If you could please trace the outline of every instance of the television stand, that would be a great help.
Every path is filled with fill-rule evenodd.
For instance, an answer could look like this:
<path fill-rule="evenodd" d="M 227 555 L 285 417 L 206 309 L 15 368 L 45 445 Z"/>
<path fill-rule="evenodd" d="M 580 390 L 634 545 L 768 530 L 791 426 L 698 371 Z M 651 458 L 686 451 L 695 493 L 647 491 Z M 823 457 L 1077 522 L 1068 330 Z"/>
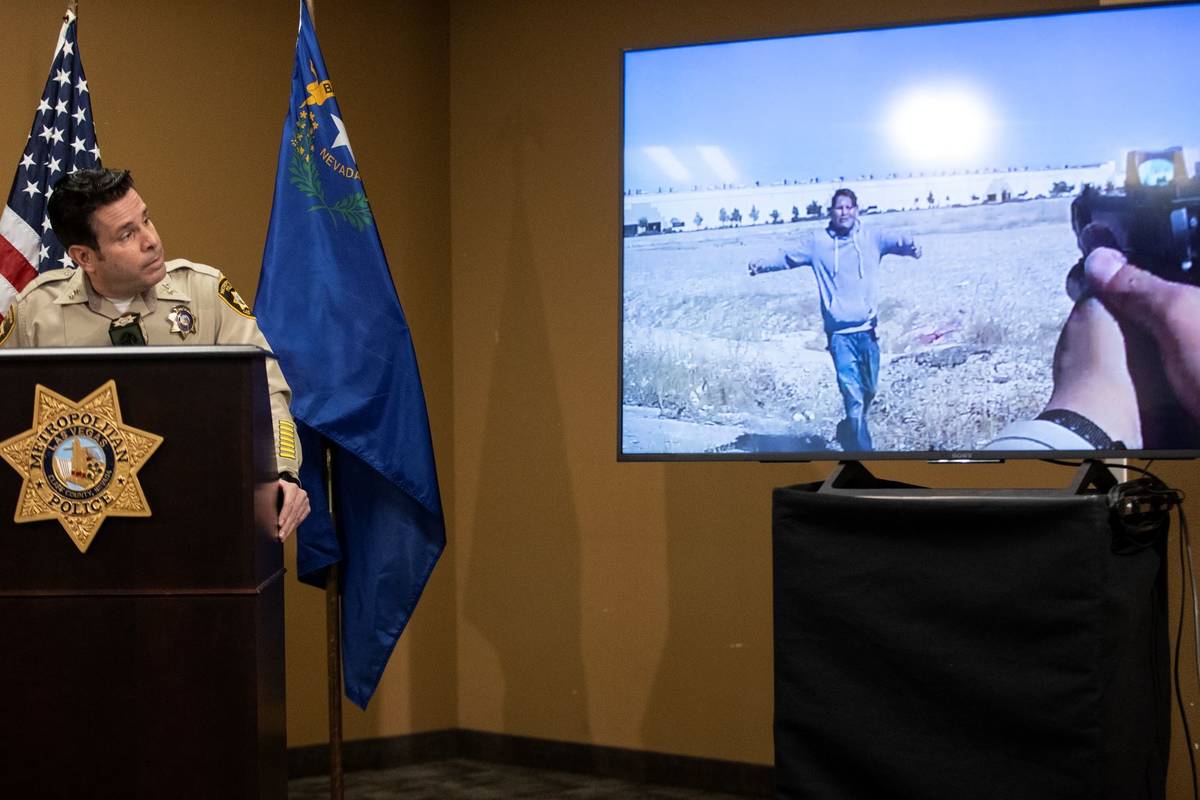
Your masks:
<path fill-rule="evenodd" d="M 839 461 L 817 491 L 824 493 L 846 492 L 859 494 L 862 490 L 920 491 L 961 494 L 987 494 L 998 490 L 931 490 L 877 478 L 860 460 Z M 1105 493 L 1118 484 L 1109 464 L 1097 459 L 1088 459 L 1083 461 L 1077 469 L 1070 483 L 1062 490 L 1017 489 L 1008 491 L 1029 492 L 1059 492 L 1071 495 L 1079 495 L 1098 492 Z"/>
<path fill-rule="evenodd" d="M 878 479 L 859 461 L 841 462 L 825 482 L 775 489 L 773 539 L 776 770 L 778 797 L 885 797 L 1056 800 L 1066 797 L 1113 800 L 1160 800 L 1164 797 L 1170 728 L 1170 686 L 1164 550 L 1168 517 L 1135 537 L 1122 523 L 1108 491 L 1118 483 L 1107 465 L 1097 461 L 1082 464 L 1067 487 L 1052 489 L 933 489 Z"/>

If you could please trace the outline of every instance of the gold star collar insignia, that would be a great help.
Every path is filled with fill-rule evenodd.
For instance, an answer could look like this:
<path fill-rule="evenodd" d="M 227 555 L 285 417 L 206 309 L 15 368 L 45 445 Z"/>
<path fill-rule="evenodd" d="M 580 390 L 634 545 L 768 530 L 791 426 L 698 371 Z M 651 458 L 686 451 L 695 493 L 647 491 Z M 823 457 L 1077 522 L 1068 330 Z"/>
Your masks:
<path fill-rule="evenodd" d="M 0 443 L 0 455 L 24 478 L 14 519 L 17 523 L 57 518 L 81 553 L 86 551 L 106 516 L 150 517 L 151 512 L 136 473 L 164 440 L 160 436 L 126 425 L 122 420 L 115 381 L 110 380 L 79 402 L 72 401 L 39 384 L 35 391 L 33 428 Z"/>

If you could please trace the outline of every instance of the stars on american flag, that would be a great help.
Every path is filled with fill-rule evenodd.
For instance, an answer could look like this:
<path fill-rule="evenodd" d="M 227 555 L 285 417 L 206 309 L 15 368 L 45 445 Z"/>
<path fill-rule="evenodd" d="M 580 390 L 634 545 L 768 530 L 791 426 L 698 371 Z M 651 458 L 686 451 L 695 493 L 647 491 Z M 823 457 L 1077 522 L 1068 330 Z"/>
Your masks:
<path fill-rule="evenodd" d="M 8 248 L 0 241 L 0 315 L 7 306 L 4 281 L 17 291 L 40 271 L 72 264 L 51 229 L 46 206 L 55 182 L 66 174 L 100 166 L 100 150 L 96 137 L 89 90 L 76 40 L 76 21 L 73 13 L 69 12 L 58 39 L 58 45 L 45 87 L 36 107 L 27 145 L 18 165 L 0 227 L 0 234 L 12 247 Z"/>

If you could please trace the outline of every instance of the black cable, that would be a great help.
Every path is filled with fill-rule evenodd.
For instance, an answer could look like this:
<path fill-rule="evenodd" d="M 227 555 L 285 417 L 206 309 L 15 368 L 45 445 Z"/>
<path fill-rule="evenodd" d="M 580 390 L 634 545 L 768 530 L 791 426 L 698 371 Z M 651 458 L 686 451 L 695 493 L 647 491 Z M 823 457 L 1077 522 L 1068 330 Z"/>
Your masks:
<path fill-rule="evenodd" d="M 1181 686 L 1181 657 L 1183 622 L 1185 614 L 1187 593 L 1190 585 L 1193 602 L 1193 620 L 1196 621 L 1196 597 L 1195 576 L 1190 561 L 1190 544 L 1187 540 L 1186 518 L 1181 504 L 1178 511 L 1180 521 L 1179 552 L 1181 568 L 1179 615 L 1175 639 L 1174 670 L 1174 682 L 1176 701 L 1179 709 L 1186 740 L 1186 748 L 1189 759 L 1194 798 L 1200 798 L 1200 787 L 1198 783 L 1194 747 Z M 1200 661 L 1196 667 L 1200 671 Z"/>
<path fill-rule="evenodd" d="M 1200 686 L 1200 607 L 1198 607 L 1197 582 L 1186 516 L 1181 504 L 1178 511 L 1180 530 L 1180 535 L 1184 542 L 1188 561 L 1189 584 L 1191 592 L 1192 604 L 1194 663 L 1194 667 L 1196 671 L 1197 686 Z"/>
<path fill-rule="evenodd" d="M 1149 478 L 1153 485 L 1145 488 L 1154 493 L 1171 494 L 1179 515 L 1180 606 L 1174 645 L 1173 681 L 1175 697 L 1185 735 L 1194 799 L 1200 800 L 1200 779 L 1198 775 L 1194 743 L 1181 684 L 1181 659 L 1183 627 L 1189 590 L 1192 602 L 1193 641 L 1197 686 L 1200 686 L 1200 600 L 1198 600 L 1196 576 L 1193 564 L 1186 517 L 1182 503 L 1183 493 L 1169 488 L 1163 480 L 1149 470 L 1153 458 L 1143 467 L 1126 464 L 1122 468 L 1136 472 Z M 1083 467 L 1087 461 L 1074 462 L 1055 459 L 1041 459 L 1048 463 L 1077 468 Z"/>
<path fill-rule="evenodd" d="M 1093 459 L 1078 461 L 1069 461 L 1057 459 L 1044 458 L 1040 460 L 1046 463 L 1074 468 L 1081 468 L 1093 460 L 1112 469 L 1121 469 L 1134 471 L 1149 478 L 1158 486 L 1154 488 L 1161 490 L 1169 488 L 1166 482 L 1148 469 L 1157 459 L 1147 460 L 1145 467 L 1141 467 L 1131 464 L 1116 465 Z M 1178 492 L 1181 500 L 1184 494 Z M 1179 490 L 1169 490 L 1175 493 Z"/>
<path fill-rule="evenodd" d="M 1085 465 L 1088 462 L 1084 461 L 1075 462 L 1049 458 L 1039 459 L 1046 463 L 1062 466 L 1074 467 L 1077 468 Z"/>
<path fill-rule="evenodd" d="M 1041 461 L 1052 464 L 1077 468 L 1085 465 L 1091 461 L 1099 461 L 1107 466 L 1119 469 L 1128 469 L 1157 478 L 1151 473 L 1147 469 L 1156 459 L 1147 460 L 1146 467 L 1140 467 L 1130 464 L 1120 465 L 1108 464 L 1098 459 L 1090 459 L 1078 461 L 1071 461 L 1049 458 L 1042 458 Z"/>
<path fill-rule="evenodd" d="M 1121 468 L 1134 471 L 1144 475 L 1150 478 L 1160 485 L 1165 487 L 1166 483 L 1155 474 L 1150 472 L 1148 468 L 1152 461 L 1148 461 L 1145 467 L 1139 467 L 1131 464 L 1130 463 L 1117 468 Z"/>

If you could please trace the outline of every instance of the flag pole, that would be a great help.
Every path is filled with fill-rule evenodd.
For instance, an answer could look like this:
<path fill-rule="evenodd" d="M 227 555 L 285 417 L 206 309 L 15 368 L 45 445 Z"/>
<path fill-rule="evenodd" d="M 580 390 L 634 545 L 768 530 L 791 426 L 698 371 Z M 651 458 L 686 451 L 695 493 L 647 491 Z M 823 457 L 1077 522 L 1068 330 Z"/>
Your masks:
<path fill-rule="evenodd" d="M 340 571 L 338 563 L 330 565 L 326 579 L 325 590 L 329 733 L 330 777 L 330 800 L 344 800 L 344 786 L 342 710 L 341 614 L 340 601 Z M 334 513 L 332 450 L 325 444 L 324 451 L 326 474 L 326 495 L 331 523 L 336 536 L 337 522 Z M 304 0 L 315 30 L 315 0 Z"/>
<path fill-rule="evenodd" d="M 335 563 L 330 566 L 326 579 L 325 592 L 328 698 L 330 776 L 330 800 L 344 800 L 343 732 L 342 727 L 342 689 L 340 575 L 339 564 Z M 336 536 L 337 524 L 334 509 L 332 449 L 326 444 L 323 449 L 326 469 L 326 494 L 331 524 Z M 315 0 L 304 0 L 315 30 Z"/>
<path fill-rule="evenodd" d="M 334 563 L 329 568 L 325 585 L 325 594 L 328 697 L 330 776 L 330 800 L 344 800 L 344 773 L 342 759 L 342 682 L 341 643 L 340 574 L 339 563 Z M 336 533 L 337 522 L 334 516 L 332 450 L 325 444 L 324 451 L 326 482 L 326 494 L 331 523 Z"/>

